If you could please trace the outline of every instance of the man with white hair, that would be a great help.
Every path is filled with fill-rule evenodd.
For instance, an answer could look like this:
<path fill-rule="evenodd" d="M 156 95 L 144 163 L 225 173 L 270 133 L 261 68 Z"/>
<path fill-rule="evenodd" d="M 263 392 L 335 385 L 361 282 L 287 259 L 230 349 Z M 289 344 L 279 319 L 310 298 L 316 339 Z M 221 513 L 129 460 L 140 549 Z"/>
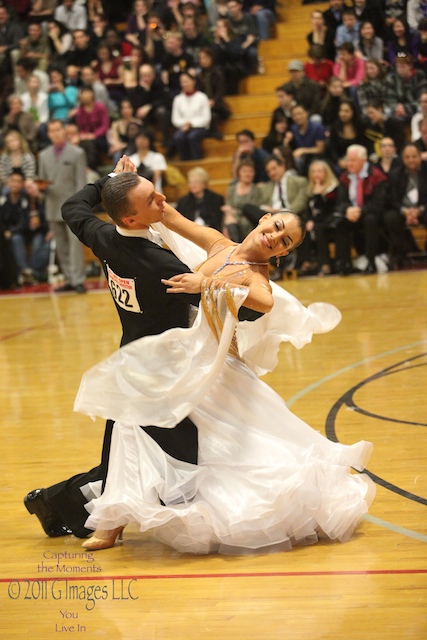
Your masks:
<path fill-rule="evenodd" d="M 339 275 L 348 275 L 352 272 L 351 251 L 353 245 L 360 255 L 366 255 L 368 263 L 364 273 L 371 274 L 376 272 L 375 257 L 379 252 L 379 235 L 382 216 L 385 207 L 387 178 L 378 168 L 373 166 L 368 160 L 367 149 L 361 145 L 350 145 L 347 150 L 346 159 L 346 169 L 341 176 L 337 200 L 335 240 L 336 248 L 336 267 Z"/>

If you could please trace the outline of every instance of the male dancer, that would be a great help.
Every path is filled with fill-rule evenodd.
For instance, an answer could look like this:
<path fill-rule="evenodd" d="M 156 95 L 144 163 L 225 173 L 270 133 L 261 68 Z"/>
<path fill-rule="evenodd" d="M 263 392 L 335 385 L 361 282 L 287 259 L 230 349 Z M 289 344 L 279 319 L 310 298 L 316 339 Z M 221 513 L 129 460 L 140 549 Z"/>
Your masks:
<path fill-rule="evenodd" d="M 66 201 L 62 208 L 62 214 L 65 221 L 81 242 L 89 246 L 101 262 L 122 326 L 121 346 L 141 337 L 160 333 L 171 328 L 188 326 L 189 304 L 199 304 L 200 294 L 187 294 L 167 295 L 161 280 L 190 270 L 170 252 L 158 245 L 158 234 L 149 229 L 149 225 L 160 220 L 165 196 L 155 191 L 152 183 L 136 175 L 134 166 L 125 155 L 118 163 L 113 174 L 85 187 Z M 46 534 L 52 537 L 74 534 L 78 537 L 86 537 L 92 532 L 84 527 L 88 514 L 84 506 L 88 500 L 81 491 L 81 487 L 100 480 L 105 484 L 113 422 L 107 420 L 104 438 L 101 464 L 90 471 L 76 476 L 45 489 L 32 490 L 23 500 L 30 513 L 37 515 Z M 197 464 L 197 429 L 187 417 L 173 429 L 144 427 L 145 431 L 170 455 L 186 462 Z M 100 203 L 101 197 L 105 208 L 117 226 L 101 221 L 93 212 L 93 207 Z"/>

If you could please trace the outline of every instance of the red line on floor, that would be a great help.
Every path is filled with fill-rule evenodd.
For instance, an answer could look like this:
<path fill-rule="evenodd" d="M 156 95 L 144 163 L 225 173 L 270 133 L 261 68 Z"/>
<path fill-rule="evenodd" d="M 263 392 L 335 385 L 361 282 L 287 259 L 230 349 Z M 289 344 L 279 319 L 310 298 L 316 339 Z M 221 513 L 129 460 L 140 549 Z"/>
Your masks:
<path fill-rule="evenodd" d="M 45 582 L 62 581 L 97 581 L 120 580 L 151 580 L 174 579 L 200 579 L 231 578 L 290 577 L 320 576 L 359 575 L 397 575 L 420 574 L 427 574 L 427 569 L 394 569 L 389 570 L 354 570 L 332 571 L 307 571 L 285 572 L 262 572 L 228 573 L 190 574 L 158 574 L 130 575 L 92 576 L 47 577 L 43 575 L 33 578 L 0 578 L 0 583 L 21 582 L 34 582 L 41 581 Z"/>

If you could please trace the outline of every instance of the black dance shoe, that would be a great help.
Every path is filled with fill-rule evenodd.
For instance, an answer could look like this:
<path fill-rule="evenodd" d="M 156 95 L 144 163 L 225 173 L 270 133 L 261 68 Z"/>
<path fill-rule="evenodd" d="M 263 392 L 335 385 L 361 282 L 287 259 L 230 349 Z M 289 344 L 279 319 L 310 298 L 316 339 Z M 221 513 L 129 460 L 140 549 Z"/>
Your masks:
<path fill-rule="evenodd" d="M 73 533 L 63 521 L 60 517 L 51 507 L 43 496 L 43 489 L 37 489 L 28 493 L 24 500 L 25 507 L 26 507 L 30 514 L 35 514 L 38 518 L 46 534 L 50 537 L 57 537 L 69 535 Z"/>

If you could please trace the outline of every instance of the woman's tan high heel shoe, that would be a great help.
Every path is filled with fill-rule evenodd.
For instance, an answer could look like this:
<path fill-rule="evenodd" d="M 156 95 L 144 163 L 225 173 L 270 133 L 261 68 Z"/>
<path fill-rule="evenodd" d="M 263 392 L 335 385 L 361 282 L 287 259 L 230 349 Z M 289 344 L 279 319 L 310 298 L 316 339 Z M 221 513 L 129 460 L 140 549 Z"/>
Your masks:
<path fill-rule="evenodd" d="M 124 527 L 123 526 L 110 530 L 95 530 L 94 535 L 82 543 L 82 548 L 83 547 L 89 550 L 98 550 L 105 549 L 113 547 L 117 537 L 120 543 L 123 539 L 123 533 Z"/>

